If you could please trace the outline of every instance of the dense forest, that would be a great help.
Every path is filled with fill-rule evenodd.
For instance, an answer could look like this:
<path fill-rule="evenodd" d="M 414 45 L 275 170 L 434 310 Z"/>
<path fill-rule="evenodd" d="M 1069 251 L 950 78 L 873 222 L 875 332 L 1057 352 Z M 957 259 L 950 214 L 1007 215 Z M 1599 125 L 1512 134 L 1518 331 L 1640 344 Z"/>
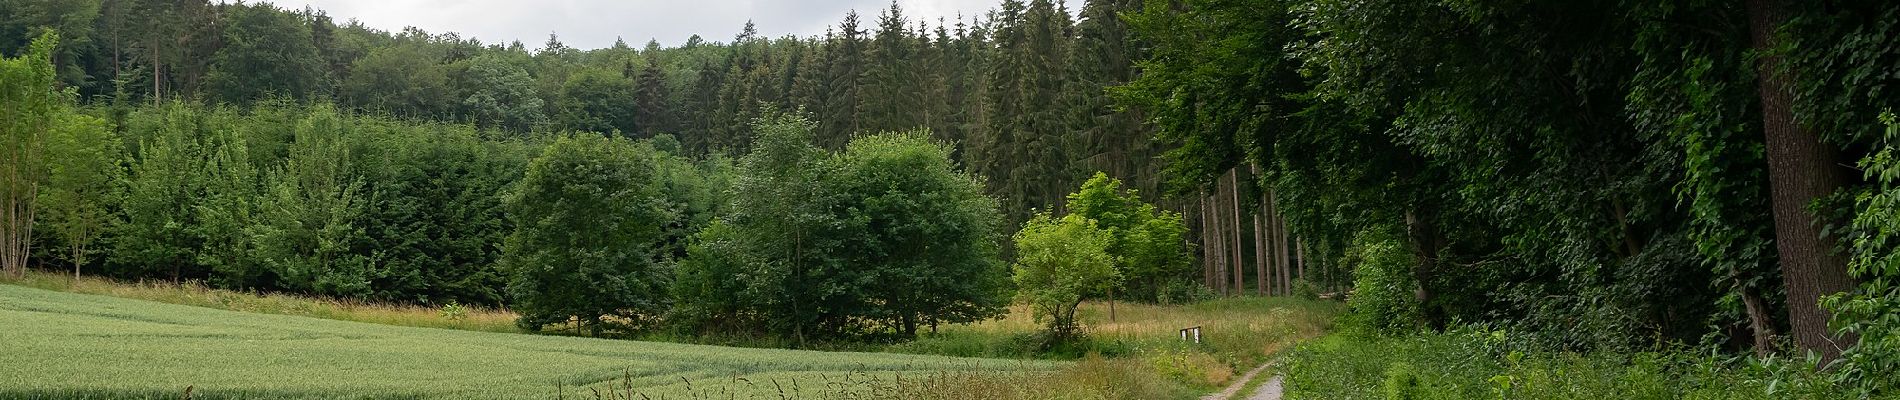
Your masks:
<path fill-rule="evenodd" d="M 1891 107 L 1900 73 L 1900 6 L 1876 0 L 1703 2 L 1220 0 L 1093 0 L 1077 11 L 1047 0 L 1008 0 L 986 14 L 951 20 L 915 20 L 894 4 L 870 19 L 851 12 L 821 37 L 762 38 L 749 23 L 730 40 L 576 50 L 552 37 L 535 49 L 413 29 L 387 33 L 315 11 L 201 1 L 0 1 L 0 53 L 46 64 L 7 75 L 6 267 L 47 264 L 126 278 L 202 280 L 218 286 L 407 302 L 505 304 L 523 311 L 524 327 L 575 322 L 595 330 L 668 326 L 696 332 L 758 331 L 793 338 L 912 337 L 934 325 L 991 318 L 1017 294 L 1053 319 L 1059 337 L 1081 298 L 1161 302 L 1224 294 L 1348 294 L 1358 325 L 1391 332 L 1485 324 L 1534 334 L 1548 348 L 1625 350 L 1690 345 L 1761 354 L 1813 354 L 1858 377 L 1893 376 L 1900 251 Z"/>

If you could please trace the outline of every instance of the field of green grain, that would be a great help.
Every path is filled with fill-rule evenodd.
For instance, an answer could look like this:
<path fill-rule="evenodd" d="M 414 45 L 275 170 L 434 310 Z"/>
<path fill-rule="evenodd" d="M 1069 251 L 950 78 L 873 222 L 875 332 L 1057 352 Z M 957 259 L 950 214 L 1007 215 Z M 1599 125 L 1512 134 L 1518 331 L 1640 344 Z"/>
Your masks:
<path fill-rule="evenodd" d="M 0 285 L 0 398 L 181 398 L 189 388 L 192 398 L 755 398 L 882 398 L 958 389 L 927 387 L 984 376 L 980 381 L 1008 381 L 1007 375 L 1042 376 L 1066 363 L 872 353 L 850 353 L 738 348 L 394 326 L 281 315 L 257 314 Z"/>

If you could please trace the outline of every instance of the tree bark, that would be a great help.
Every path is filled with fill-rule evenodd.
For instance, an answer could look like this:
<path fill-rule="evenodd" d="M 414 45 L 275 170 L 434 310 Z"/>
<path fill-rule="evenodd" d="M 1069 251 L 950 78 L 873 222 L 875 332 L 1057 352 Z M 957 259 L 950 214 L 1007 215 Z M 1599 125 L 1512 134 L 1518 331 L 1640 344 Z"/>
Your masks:
<path fill-rule="evenodd" d="M 1255 270 L 1256 294 L 1264 296 L 1269 294 L 1267 290 L 1269 285 L 1266 272 L 1266 259 L 1265 255 L 1267 250 L 1265 236 L 1265 227 L 1263 221 L 1264 206 L 1261 210 L 1257 210 L 1253 218 L 1255 250 L 1256 248 Z"/>
<path fill-rule="evenodd" d="M 1307 258 L 1305 250 L 1306 246 L 1303 238 L 1297 238 L 1295 242 L 1297 260 L 1298 276 L 1302 279 L 1307 277 L 1307 273 L 1306 269 L 1307 263 Z M 1309 279 L 1308 283 L 1312 283 Z"/>
<path fill-rule="evenodd" d="M 1839 164 L 1839 149 L 1824 142 L 1818 133 L 1798 125 L 1793 117 L 1791 84 L 1795 79 L 1784 69 L 1774 51 L 1779 44 L 1775 31 L 1789 19 L 1783 2 L 1771 0 L 1749 0 L 1746 5 L 1750 20 L 1752 46 L 1766 55 L 1758 60 L 1757 73 L 1770 182 L 1776 244 L 1785 286 L 1793 335 L 1800 349 L 1817 353 L 1826 361 L 1834 359 L 1857 340 L 1850 335 L 1835 335 L 1830 332 L 1827 323 L 1832 315 L 1818 305 L 1819 297 L 1852 290 L 1856 283 L 1848 273 L 1844 257 L 1834 252 L 1836 241 L 1822 232 L 1823 222 L 1807 209 L 1816 199 L 1833 194 L 1849 180 L 1847 173 Z"/>
<path fill-rule="evenodd" d="M 1753 344 L 1757 355 L 1761 357 L 1767 357 L 1774 353 L 1774 339 L 1775 333 L 1773 323 L 1769 319 L 1764 301 L 1760 295 L 1752 291 L 1742 287 L 1738 284 L 1738 288 L 1750 321 L 1750 325 L 1753 336 Z"/>
<path fill-rule="evenodd" d="M 1281 270 L 1280 283 L 1282 295 L 1292 295 L 1292 261 L 1290 255 L 1291 246 L 1289 238 L 1290 234 L 1286 226 L 1283 210 L 1279 207 L 1276 200 L 1273 216 L 1270 222 L 1277 234 L 1275 247 Z"/>
<path fill-rule="evenodd" d="M 1231 271 L 1235 295 L 1244 294 L 1244 256 L 1243 251 L 1241 218 L 1242 210 L 1240 206 L 1238 168 L 1236 167 L 1229 170 L 1229 184 L 1230 204 L 1232 212 L 1231 219 L 1234 232 L 1231 243 L 1233 247 L 1231 251 L 1233 261 Z"/>
<path fill-rule="evenodd" d="M 1269 289 L 1270 285 L 1267 275 L 1267 262 L 1269 251 L 1266 245 L 1265 218 L 1267 207 L 1268 190 L 1262 185 L 1259 190 L 1260 196 L 1258 205 L 1254 210 L 1253 225 L 1254 229 L 1256 294 L 1264 296 L 1270 295 Z M 1255 180 L 1259 179 L 1260 172 L 1258 163 L 1254 163 L 1249 165 Z"/>
<path fill-rule="evenodd" d="M 1200 251 L 1203 272 L 1203 284 L 1211 288 L 1213 285 L 1212 281 L 1213 273 L 1210 241 L 1207 239 L 1210 237 L 1208 212 L 1209 208 L 1203 191 L 1203 196 L 1196 196 L 1200 198 L 1200 206 L 1197 211 L 1199 215 L 1199 230 L 1201 242 Z"/>

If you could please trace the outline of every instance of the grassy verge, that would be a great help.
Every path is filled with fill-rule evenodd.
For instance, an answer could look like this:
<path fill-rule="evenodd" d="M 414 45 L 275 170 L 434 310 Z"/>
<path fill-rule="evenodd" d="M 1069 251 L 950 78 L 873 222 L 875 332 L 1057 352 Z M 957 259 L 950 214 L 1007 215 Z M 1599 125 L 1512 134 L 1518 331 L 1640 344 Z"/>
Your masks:
<path fill-rule="evenodd" d="M 1215 300 L 1186 306 L 1166 306 L 1117 303 L 1114 320 L 1110 320 L 1107 303 L 1085 303 L 1079 314 L 1089 337 L 1082 343 L 1038 353 L 1034 333 L 1042 327 L 1025 309 L 1015 308 L 1005 318 L 973 324 L 942 327 L 938 333 L 910 342 L 891 346 L 887 351 L 974 357 L 1025 357 L 1036 356 L 1069 358 L 1092 354 L 1104 356 L 1103 362 L 1141 370 L 1194 391 L 1206 391 L 1226 385 L 1242 373 L 1296 343 L 1326 334 L 1342 307 L 1338 303 L 1287 298 L 1256 298 L 1245 297 Z M 1180 340 L 1180 328 L 1202 326 L 1203 343 L 1197 344 Z"/>
<path fill-rule="evenodd" d="M 619 398 L 747 398 L 787 396 L 797 398 L 862 398 L 925 390 L 969 394 L 978 388 L 957 385 L 967 377 L 1002 381 L 1054 374 L 1069 363 L 1045 361 L 979 359 L 880 353 L 852 353 L 737 348 L 539 335 L 506 334 L 394 326 L 230 311 L 0 285 L 0 321 L 7 321 L 7 329 L 0 329 L 0 373 L 8 383 L 0 386 L 0 398 L 179 397 L 190 386 L 196 398 L 552 398 L 593 398 L 595 393 L 622 393 Z"/>
<path fill-rule="evenodd" d="M 1336 334 L 1300 346 L 1288 354 L 1286 399 L 1803 399 L 1858 398 L 1833 387 L 1825 377 L 1815 372 L 1812 363 L 1677 351 L 1629 353 L 1580 353 L 1541 351 L 1518 345 L 1501 331 L 1467 330 L 1445 333 L 1392 337 L 1371 337 Z"/>
<path fill-rule="evenodd" d="M 164 282 L 123 282 L 89 276 L 76 279 L 68 274 L 29 270 L 22 279 L 0 276 L 1 283 L 62 292 L 99 295 L 253 313 L 300 316 L 401 326 L 438 328 L 490 332 L 523 333 L 515 324 L 516 314 L 506 310 L 461 305 L 457 312 L 446 312 L 440 308 L 370 303 L 346 300 L 279 294 L 269 294 L 213 289 L 195 282 L 178 283 Z"/>

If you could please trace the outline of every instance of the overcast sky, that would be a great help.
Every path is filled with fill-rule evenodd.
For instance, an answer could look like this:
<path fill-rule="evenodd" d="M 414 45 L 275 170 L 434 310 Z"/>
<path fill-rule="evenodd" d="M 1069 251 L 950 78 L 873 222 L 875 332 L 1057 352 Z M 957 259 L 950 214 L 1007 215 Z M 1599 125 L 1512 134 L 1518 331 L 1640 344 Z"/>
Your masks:
<path fill-rule="evenodd" d="M 678 46 L 695 33 L 710 41 L 728 41 L 751 19 L 761 34 L 770 38 L 792 33 L 800 36 L 821 35 L 827 27 L 838 23 L 849 10 L 856 9 L 861 15 L 861 25 L 868 29 L 875 25 L 876 16 L 890 4 L 890 0 L 553 0 L 528 1 L 510 0 L 277 0 L 279 6 L 299 9 L 306 5 L 325 11 L 340 23 L 356 18 L 368 26 L 394 32 L 411 25 L 433 33 L 454 32 L 490 43 L 502 43 L 519 39 L 530 48 L 540 48 L 549 33 L 556 33 L 567 46 L 583 49 L 609 48 L 618 36 L 637 49 L 650 39 L 656 39 L 666 47 Z M 897 0 L 914 25 L 922 17 L 934 25 L 937 18 L 955 19 L 959 12 L 966 16 L 977 16 L 997 6 L 1002 0 Z M 1074 13 L 1084 0 L 1064 0 Z"/>

